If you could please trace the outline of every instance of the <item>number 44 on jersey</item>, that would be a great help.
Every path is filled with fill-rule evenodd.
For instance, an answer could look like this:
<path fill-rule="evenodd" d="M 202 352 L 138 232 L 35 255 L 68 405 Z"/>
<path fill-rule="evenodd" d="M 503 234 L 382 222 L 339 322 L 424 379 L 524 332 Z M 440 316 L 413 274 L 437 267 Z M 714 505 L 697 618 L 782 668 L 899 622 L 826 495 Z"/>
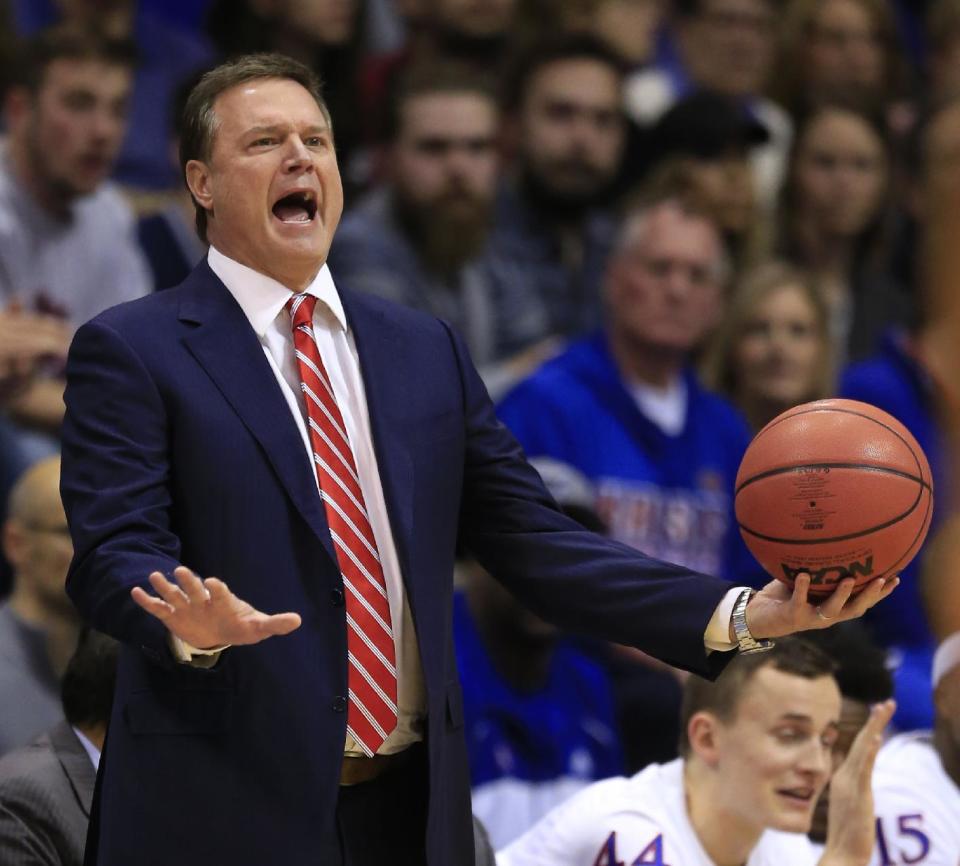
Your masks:
<path fill-rule="evenodd" d="M 629 865 L 630 866 L 669 866 L 663 859 L 663 837 L 660 833 L 645 847 Z M 618 858 L 616 850 L 616 832 L 611 832 L 601 847 L 592 866 L 628 866 L 625 862 Z"/>

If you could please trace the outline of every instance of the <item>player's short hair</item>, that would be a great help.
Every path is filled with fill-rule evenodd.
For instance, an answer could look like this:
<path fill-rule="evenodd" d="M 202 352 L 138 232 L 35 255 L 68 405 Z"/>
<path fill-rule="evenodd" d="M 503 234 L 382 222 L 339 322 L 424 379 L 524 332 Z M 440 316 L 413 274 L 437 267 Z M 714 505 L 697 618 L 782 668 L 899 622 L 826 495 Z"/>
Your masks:
<path fill-rule="evenodd" d="M 687 730 L 691 719 L 697 712 L 708 711 L 724 722 L 729 722 L 735 717 L 739 701 L 747 685 L 757 672 L 766 667 L 809 680 L 834 675 L 836 664 L 826 653 L 806 640 L 796 637 L 778 638 L 773 648 L 765 652 L 737 655 L 717 679 L 712 682 L 696 676 L 690 676 L 684 687 L 681 709 L 678 750 L 683 757 L 688 757 L 691 751 Z"/>
<path fill-rule="evenodd" d="M 135 43 L 129 39 L 113 37 L 95 28 L 73 24 L 60 24 L 39 31 L 19 44 L 9 74 L 9 81 L 11 85 L 25 88 L 34 94 L 42 87 L 48 68 L 58 60 L 78 61 L 97 61 L 110 65 L 131 69 L 137 64 L 137 53 Z"/>
<path fill-rule="evenodd" d="M 818 647 L 834 660 L 836 666 L 835 675 L 842 697 L 868 704 L 880 703 L 893 697 L 894 688 L 893 679 L 886 653 L 871 637 L 866 628 L 861 623 L 852 621 L 839 624 L 828 629 L 810 632 L 802 636 L 804 640 Z"/>
<path fill-rule="evenodd" d="M 322 95 L 322 87 L 319 77 L 307 66 L 289 57 L 275 53 L 255 53 L 234 58 L 206 72 L 200 79 L 187 98 L 182 118 L 179 155 L 181 170 L 184 174 L 187 163 L 192 160 L 209 161 L 219 123 L 214 108 L 217 98 L 227 90 L 253 80 L 277 78 L 291 80 L 305 88 L 316 102 L 327 122 L 331 123 L 330 114 Z M 206 231 L 207 217 L 206 210 L 194 199 L 197 232 L 203 241 L 207 241 Z"/>

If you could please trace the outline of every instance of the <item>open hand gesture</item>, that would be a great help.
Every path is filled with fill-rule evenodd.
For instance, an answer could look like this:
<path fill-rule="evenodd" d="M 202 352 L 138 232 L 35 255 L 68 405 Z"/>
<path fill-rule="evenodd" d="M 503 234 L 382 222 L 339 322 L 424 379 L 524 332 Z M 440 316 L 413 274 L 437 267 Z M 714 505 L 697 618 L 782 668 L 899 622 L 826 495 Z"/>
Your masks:
<path fill-rule="evenodd" d="M 831 778 L 827 844 L 819 866 L 867 864 L 872 856 L 875 842 L 875 819 L 871 782 L 874 763 L 882 741 L 882 732 L 895 711 L 895 701 L 889 700 L 873 706 L 867 722 L 859 732 L 846 758 Z"/>
<path fill-rule="evenodd" d="M 153 596 L 140 587 L 134 587 L 131 591 L 132 599 L 141 607 L 164 623 L 170 632 L 188 644 L 198 649 L 257 643 L 269 637 L 288 634 L 301 626 L 301 618 L 297 613 L 264 614 L 232 593 L 224 582 L 214 577 L 202 580 L 185 566 L 179 566 L 173 572 L 176 582 L 171 581 L 158 571 L 149 575 L 149 582 L 159 597 Z"/>

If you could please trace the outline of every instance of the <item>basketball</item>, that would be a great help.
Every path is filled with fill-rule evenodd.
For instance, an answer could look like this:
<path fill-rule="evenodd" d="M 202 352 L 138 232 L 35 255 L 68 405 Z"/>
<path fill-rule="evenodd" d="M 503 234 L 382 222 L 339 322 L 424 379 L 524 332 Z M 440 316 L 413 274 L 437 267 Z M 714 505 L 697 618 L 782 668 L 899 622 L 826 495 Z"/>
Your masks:
<path fill-rule="evenodd" d="M 933 501 L 932 480 L 927 458 L 910 432 L 892 416 L 871 405 L 851 400 L 831 399 L 802 404 L 783 413 L 760 430 L 746 450 L 735 483 L 735 512 L 740 531 L 749 549 L 768 573 L 792 586 L 796 575 L 804 571 L 811 575 L 810 595 L 828 595 L 843 578 L 856 578 L 855 593 L 872 579 L 900 572 L 920 549 L 930 525 Z"/>

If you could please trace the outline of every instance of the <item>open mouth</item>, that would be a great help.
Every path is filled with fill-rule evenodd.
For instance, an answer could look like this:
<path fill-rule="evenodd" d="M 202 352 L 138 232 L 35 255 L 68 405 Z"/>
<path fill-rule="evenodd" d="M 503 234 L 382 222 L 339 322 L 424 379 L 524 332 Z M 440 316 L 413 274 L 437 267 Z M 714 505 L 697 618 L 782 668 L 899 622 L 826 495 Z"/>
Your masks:
<path fill-rule="evenodd" d="M 807 807 L 811 805 L 816 795 L 816 791 L 812 788 L 806 787 L 801 788 L 783 789 L 778 789 L 777 793 L 781 796 L 799 806 Z"/>
<path fill-rule="evenodd" d="M 317 204 L 313 190 L 299 190 L 287 194 L 274 203 L 272 210 L 275 217 L 285 224 L 307 224 L 313 221 L 317 212 Z"/>

